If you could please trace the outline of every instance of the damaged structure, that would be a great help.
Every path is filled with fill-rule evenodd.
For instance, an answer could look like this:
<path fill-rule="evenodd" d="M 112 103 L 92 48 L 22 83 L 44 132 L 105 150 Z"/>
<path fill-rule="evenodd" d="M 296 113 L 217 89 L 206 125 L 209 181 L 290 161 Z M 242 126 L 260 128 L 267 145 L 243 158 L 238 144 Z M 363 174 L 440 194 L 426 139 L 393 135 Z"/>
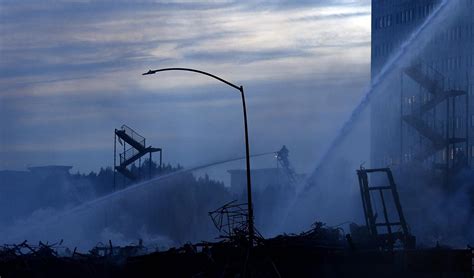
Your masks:
<path fill-rule="evenodd" d="M 465 278 L 473 276 L 473 249 L 469 246 L 459 249 L 452 249 L 438 245 L 420 249 L 410 228 L 408 214 L 401 200 L 410 189 L 405 184 L 397 186 L 393 171 L 386 165 L 394 165 L 398 174 L 420 168 L 445 185 L 449 185 L 454 174 L 460 169 L 472 166 L 474 134 L 472 130 L 474 119 L 470 114 L 472 86 L 469 80 L 472 73 L 472 49 L 463 45 L 466 41 L 471 46 L 474 37 L 472 19 L 462 16 L 463 23 L 447 25 L 442 37 L 435 37 L 434 41 L 447 39 L 459 48 L 460 56 L 439 55 L 434 49 L 429 50 L 426 58 L 404 68 L 400 75 L 400 87 L 386 91 L 384 97 L 375 99 L 372 111 L 372 165 L 378 168 L 356 170 L 365 224 L 358 225 L 352 222 L 349 234 L 337 226 L 328 226 L 321 222 L 315 222 L 309 230 L 295 234 L 285 234 L 266 239 L 255 230 L 255 238 L 248 236 L 253 218 L 247 208 L 250 203 L 229 202 L 208 213 L 220 235 L 214 242 L 186 243 L 181 247 L 149 252 L 140 240 L 138 245 L 122 247 L 100 243 L 86 254 L 68 250 L 57 251 L 63 243 L 31 245 L 27 242 L 0 247 L 0 275 L 36 277 L 38 273 L 46 277 L 267 277 L 406 277 L 442 277 Z M 376 74 L 398 43 L 424 18 L 430 15 L 437 0 L 411 1 L 407 0 L 391 1 L 373 1 L 373 54 L 372 75 Z M 130 169 L 136 161 L 141 175 L 141 159 L 148 155 L 150 167 L 153 153 L 160 152 L 160 166 L 162 149 L 145 145 L 145 138 L 129 127 L 125 125 L 115 130 L 114 159 L 114 186 L 116 171 L 125 179 L 136 181 L 142 178 Z M 277 168 L 251 170 L 256 184 L 276 184 L 294 185 L 299 179 L 288 159 L 289 150 L 284 146 L 277 154 Z M 231 170 L 231 189 L 239 194 L 248 185 L 244 170 Z M 474 2 L 470 0 L 459 0 L 471 12 Z M 117 142 L 123 146 L 123 152 L 117 152 Z M 417 201 L 409 201 L 409 212 Z M 465 83 L 460 77 L 466 71 Z M 186 224 L 191 230 L 194 223 Z"/>
<path fill-rule="evenodd" d="M 120 247 L 109 244 L 99 244 L 88 253 L 84 254 L 69 250 L 57 252 L 63 243 L 31 245 L 26 242 L 16 245 L 6 245 L 0 248 L 0 268 L 5 276 L 37 277 L 38 270 L 46 277 L 154 277 L 158 276 L 175 277 L 362 277 L 367 278 L 374 277 L 444 277 L 463 278 L 472 277 L 474 254 L 472 247 L 461 249 L 451 249 L 439 246 L 432 248 L 418 249 L 405 221 L 395 182 L 390 169 L 361 169 L 357 171 L 366 226 L 351 225 L 351 232 L 346 235 L 341 227 L 330 227 L 318 221 L 307 231 L 297 234 L 284 234 L 273 238 L 265 239 L 260 235 L 256 237 L 254 246 L 248 244 L 246 204 L 240 204 L 235 201 L 230 202 L 208 213 L 213 223 L 221 233 L 220 240 L 213 242 L 189 243 L 179 248 L 172 248 L 166 251 L 147 252 L 141 241 L 136 245 Z M 378 192 L 383 206 L 383 222 L 377 221 L 377 216 L 372 209 L 374 202 L 370 192 Z M 385 176 L 386 185 L 375 186 L 370 176 L 378 174 Z M 389 209 L 389 196 L 394 201 L 395 211 Z M 396 220 L 390 219 L 390 215 L 398 216 Z M 397 240 L 403 244 L 397 245 Z"/>
<path fill-rule="evenodd" d="M 364 213 L 366 225 L 366 229 L 368 233 L 373 240 L 375 245 L 383 249 L 393 250 L 397 239 L 401 242 L 405 248 L 411 249 L 415 248 L 415 238 L 409 232 L 407 223 L 405 219 L 397 189 L 391 170 L 388 168 L 380 169 L 360 169 L 357 172 L 362 200 L 362 205 Z M 383 222 L 377 221 L 377 215 L 373 208 L 375 201 L 370 193 L 374 191 L 378 192 L 380 197 L 379 202 L 381 204 L 383 212 Z M 369 175 L 380 173 L 385 174 L 387 179 L 384 185 L 374 186 L 370 186 L 369 181 Z M 386 201 L 389 197 L 393 202 L 395 217 L 390 218 L 388 207 L 389 207 Z"/>

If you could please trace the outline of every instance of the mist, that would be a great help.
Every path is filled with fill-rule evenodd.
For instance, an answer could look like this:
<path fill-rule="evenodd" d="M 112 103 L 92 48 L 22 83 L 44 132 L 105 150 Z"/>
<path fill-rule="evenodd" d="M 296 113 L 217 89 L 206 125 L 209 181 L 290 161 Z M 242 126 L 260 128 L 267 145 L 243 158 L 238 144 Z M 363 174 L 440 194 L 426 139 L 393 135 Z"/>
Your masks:
<path fill-rule="evenodd" d="M 466 166 L 455 173 L 448 189 L 442 187 L 442 177 L 429 175 L 425 164 L 414 164 L 409 171 L 401 169 L 402 159 L 378 162 L 374 157 L 372 137 L 379 127 L 370 122 L 373 107 L 397 105 L 399 95 L 387 94 L 400 83 L 400 72 L 422 59 L 441 28 L 453 24 L 460 11 L 454 0 L 441 2 L 392 53 L 378 73 L 369 80 L 367 33 L 356 34 L 346 46 L 336 46 L 341 41 L 308 42 L 305 37 L 292 38 L 299 44 L 288 46 L 282 42 L 279 49 L 258 49 L 253 53 L 242 53 L 233 48 L 234 39 L 222 35 L 233 29 L 223 23 L 220 35 L 211 33 L 196 38 L 182 27 L 211 16 L 195 7 L 187 7 L 185 14 L 194 16 L 191 22 L 183 21 L 179 15 L 171 17 L 182 24 L 176 31 L 184 32 L 179 46 L 159 42 L 159 50 L 146 52 L 152 42 L 147 41 L 140 47 L 127 46 L 133 54 L 122 62 L 134 70 L 131 78 L 113 56 L 102 65 L 88 64 L 80 69 L 80 81 L 68 77 L 75 69 L 64 65 L 52 76 L 60 79 L 21 75 L 13 77 L 24 81 L 13 84 L 10 75 L 3 76 L 3 88 L 19 88 L 18 96 L 8 92 L 2 95 L 1 145 L 2 159 L 0 206 L 1 243 L 36 242 L 60 242 L 85 252 L 98 244 L 110 241 L 115 245 L 137 244 L 141 239 L 150 250 L 164 250 L 191 242 L 219 240 L 219 233 L 208 216 L 209 212 L 230 201 L 246 202 L 246 191 L 233 190 L 228 170 L 245 169 L 242 157 L 244 150 L 240 96 L 198 78 L 194 80 L 186 75 L 156 77 L 137 80 L 148 67 L 188 61 L 193 65 L 206 66 L 244 84 L 248 97 L 251 150 L 253 154 L 276 151 L 283 145 L 288 146 L 293 170 L 300 176 L 294 183 L 283 180 L 276 184 L 253 183 L 256 228 L 265 238 L 304 231 L 317 221 L 340 227 L 348 234 L 351 222 L 363 224 L 363 213 L 356 171 L 361 168 L 389 167 L 393 170 L 407 221 L 420 246 L 434 247 L 437 243 L 461 248 L 474 243 L 474 220 L 472 210 L 474 172 Z M 165 170 L 153 165 L 153 178 L 135 182 L 123 181 L 119 173 L 116 189 L 112 180 L 112 131 L 124 122 L 142 130 L 152 144 L 165 150 Z M 282 23 L 270 16 L 261 31 L 254 25 L 247 27 L 236 18 L 236 33 L 245 37 L 252 30 L 264 45 L 271 44 L 263 34 L 282 26 L 290 33 L 308 19 L 308 12 L 298 6 L 291 8 L 291 18 Z M 75 165 L 70 173 L 42 176 L 25 169 L 29 165 Z M 345 27 L 367 21 L 367 4 L 350 4 Z M 265 13 L 268 6 L 249 13 L 247 5 L 220 5 L 214 9 L 236 9 L 245 20 Z M 277 167 L 274 155 L 251 159 L 252 170 Z M 312 15 L 312 28 L 319 21 L 341 17 L 330 12 L 330 16 Z M 94 68 L 106 82 L 83 75 Z M 2 57 L 14 50 L 14 45 L 5 44 Z M 394 128 L 399 120 L 387 121 L 387 129 Z M 211 52 L 212 43 L 221 43 L 219 51 Z M 272 7 L 277 14 L 287 5 Z M 88 28 L 79 32 L 86 37 L 91 34 Z M 99 22 L 95 27 L 107 28 L 107 23 Z M 3 69 L 11 65 L 11 60 L 2 64 Z M 310 12 L 315 13 L 321 7 L 315 6 Z M 246 46 L 255 46 L 250 38 Z M 331 12 L 331 2 L 324 6 Z M 163 36 L 173 36 L 161 30 Z M 16 70 L 21 73 L 26 70 L 22 67 Z M 84 96 L 79 88 L 88 91 Z"/>

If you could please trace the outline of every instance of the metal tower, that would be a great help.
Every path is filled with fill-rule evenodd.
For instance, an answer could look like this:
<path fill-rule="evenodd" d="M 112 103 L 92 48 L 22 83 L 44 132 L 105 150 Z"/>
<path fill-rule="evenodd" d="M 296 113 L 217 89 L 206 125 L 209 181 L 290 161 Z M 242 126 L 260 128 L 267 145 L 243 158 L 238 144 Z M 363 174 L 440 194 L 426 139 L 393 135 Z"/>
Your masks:
<path fill-rule="evenodd" d="M 141 158 L 147 154 L 149 154 L 149 178 L 151 178 L 152 153 L 156 152 L 160 152 L 160 159 L 159 164 L 161 170 L 162 164 L 162 148 L 154 148 L 151 146 L 146 147 L 146 139 L 142 136 L 126 125 L 122 125 L 121 129 L 115 129 L 114 144 L 114 190 L 116 182 L 115 173 L 118 172 L 130 180 L 135 181 L 140 179 L 141 169 Z M 128 167 L 138 160 L 139 162 L 139 173 L 133 173 Z M 117 139 L 123 147 L 123 152 L 119 153 L 119 163 L 117 166 Z M 125 178 L 124 183 L 125 185 Z"/>

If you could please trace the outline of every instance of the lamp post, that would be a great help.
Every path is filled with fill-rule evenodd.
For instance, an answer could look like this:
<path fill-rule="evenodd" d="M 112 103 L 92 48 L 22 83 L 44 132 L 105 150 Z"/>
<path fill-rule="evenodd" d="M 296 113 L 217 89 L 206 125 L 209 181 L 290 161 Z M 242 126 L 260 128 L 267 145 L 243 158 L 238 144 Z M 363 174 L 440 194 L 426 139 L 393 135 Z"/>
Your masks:
<path fill-rule="evenodd" d="M 253 247 L 254 235 L 253 207 L 252 200 L 251 179 L 250 166 L 250 155 L 248 133 L 247 116 L 245 100 L 244 91 L 243 86 L 238 86 L 230 82 L 210 73 L 199 70 L 188 68 L 163 68 L 161 69 L 151 70 L 141 75 L 149 75 L 154 74 L 159 72 L 170 71 L 185 71 L 197 73 L 211 77 L 218 80 L 239 91 L 241 95 L 242 100 L 244 123 L 245 140 L 246 150 L 246 166 L 247 186 L 247 190 L 248 222 L 248 230 L 249 244 Z"/>

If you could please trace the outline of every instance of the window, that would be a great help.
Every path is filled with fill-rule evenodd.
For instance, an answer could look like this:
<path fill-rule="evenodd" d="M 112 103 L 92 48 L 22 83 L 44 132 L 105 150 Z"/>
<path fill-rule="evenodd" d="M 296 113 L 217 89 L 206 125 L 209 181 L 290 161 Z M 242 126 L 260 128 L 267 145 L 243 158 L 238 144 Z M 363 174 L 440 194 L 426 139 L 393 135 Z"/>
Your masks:
<path fill-rule="evenodd" d="M 455 120 L 455 128 L 458 129 L 462 128 L 463 124 L 463 120 L 462 117 L 456 117 Z"/>
<path fill-rule="evenodd" d="M 445 130 L 445 125 L 444 127 L 445 123 L 444 120 L 440 120 L 439 123 L 439 133 L 443 134 Z"/>

